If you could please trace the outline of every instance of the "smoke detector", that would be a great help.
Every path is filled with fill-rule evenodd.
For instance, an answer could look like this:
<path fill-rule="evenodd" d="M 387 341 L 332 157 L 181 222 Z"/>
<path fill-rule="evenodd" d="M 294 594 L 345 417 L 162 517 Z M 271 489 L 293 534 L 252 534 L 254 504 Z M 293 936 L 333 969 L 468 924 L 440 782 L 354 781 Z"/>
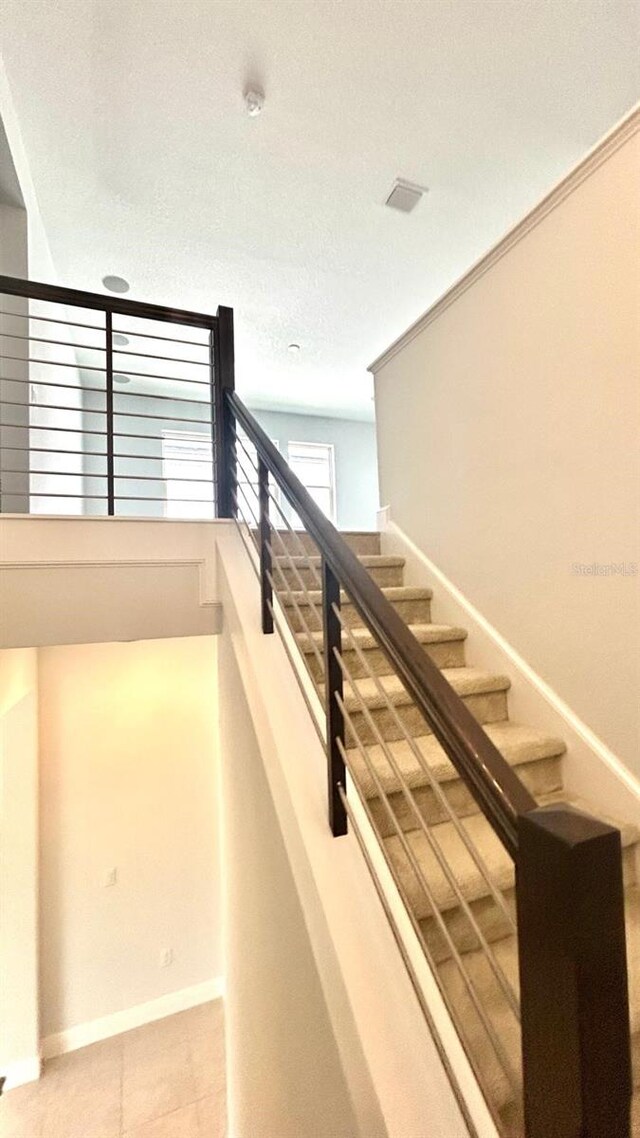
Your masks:
<path fill-rule="evenodd" d="M 385 202 L 385 205 L 401 212 L 409 213 L 413 211 L 420 201 L 424 194 L 428 192 L 427 188 L 409 182 L 401 179 L 397 179 L 392 189 Z"/>
<path fill-rule="evenodd" d="M 250 117 L 256 117 L 260 115 L 263 109 L 265 96 L 263 92 L 256 88 L 248 88 L 244 94 L 245 105 L 247 112 Z"/>

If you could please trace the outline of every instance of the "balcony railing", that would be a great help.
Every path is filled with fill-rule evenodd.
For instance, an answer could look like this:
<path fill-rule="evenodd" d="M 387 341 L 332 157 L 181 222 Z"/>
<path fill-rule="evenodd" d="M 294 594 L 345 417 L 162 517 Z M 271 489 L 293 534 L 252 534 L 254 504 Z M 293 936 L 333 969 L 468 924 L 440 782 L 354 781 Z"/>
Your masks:
<path fill-rule="evenodd" d="M 213 316 L 0 276 L 0 511 L 7 513 L 73 514 L 191 518 L 215 517 L 226 492 L 227 477 L 216 432 L 222 415 L 220 400 L 225 386 L 233 383 L 233 322 L 231 309 L 221 308 Z"/>

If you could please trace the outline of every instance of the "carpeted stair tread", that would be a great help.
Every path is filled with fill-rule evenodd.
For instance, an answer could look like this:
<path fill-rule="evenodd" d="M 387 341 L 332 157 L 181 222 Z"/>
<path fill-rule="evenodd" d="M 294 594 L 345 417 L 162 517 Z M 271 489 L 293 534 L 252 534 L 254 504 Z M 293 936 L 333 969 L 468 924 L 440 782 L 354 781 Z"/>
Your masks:
<path fill-rule="evenodd" d="M 454 1009 L 456 1020 L 464 1025 L 464 1031 L 476 1062 L 480 1068 L 482 1084 L 494 1105 L 503 1116 L 517 1114 L 517 1101 L 493 1049 L 458 967 L 454 961 L 450 959 L 437 968 L 444 989 Z M 507 1055 L 520 1057 L 520 1029 L 503 992 L 482 950 L 464 953 L 463 962 L 481 1000 L 483 1010 L 494 1028 Z M 516 938 L 512 936 L 492 945 L 494 956 L 515 992 L 519 992 L 518 958 Z M 640 1086 L 640 1008 L 632 988 L 630 995 L 631 1024 L 633 1048 L 634 1086 Z M 636 921 L 639 910 L 637 886 L 630 886 L 625 891 L 625 903 L 628 923 Z M 512 1124 L 505 1127 L 506 1132 L 514 1136 L 521 1133 L 520 1126 Z M 640 1126 L 640 1105 L 635 1105 L 637 1121 Z"/>
<path fill-rule="evenodd" d="M 358 557 L 380 553 L 381 534 L 377 531 L 352 531 L 341 531 L 341 536 L 348 546 Z M 292 552 L 299 552 L 301 547 L 306 551 L 317 554 L 317 545 L 306 531 L 302 530 L 292 532 L 287 529 L 282 530 L 278 529 L 277 531 L 286 549 Z"/>
<path fill-rule="evenodd" d="M 310 565 L 319 570 L 321 563 L 320 555 L 293 553 L 286 555 L 277 551 L 277 541 L 273 549 L 277 561 L 284 567 L 289 566 L 293 563 L 298 568 L 304 568 Z M 380 567 L 385 568 L 403 568 L 405 564 L 405 559 L 398 556 L 379 554 L 362 554 L 357 558 L 363 566 L 368 569 Z"/>
<path fill-rule="evenodd" d="M 471 667 L 441 669 L 442 674 L 461 697 L 508 690 L 511 681 L 506 676 Z M 395 706 L 414 703 L 396 674 L 378 676 L 379 683 L 385 693 L 382 695 L 375 680 L 367 678 L 356 681 L 358 691 L 370 709 L 385 707 L 387 699 Z M 350 690 L 351 685 L 345 682 L 345 703 L 348 710 L 356 711 L 362 705 L 354 692 Z"/>
<path fill-rule="evenodd" d="M 562 740 L 529 727 L 507 720 L 485 726 L 488 736 L 510 765 L 516 766 L 562 755 L 566 749 Z M 430 772 L 437 781 L 444 784 L 460 777 L 444 750 L 432 734 L 416 737 L 414 742 Z M 407 740 L 390 741 L 387 746 L 401 774 L 410 788 L 415 789 L 429 785 L 429 779 Z M 368 756 L 387 794 L 399 790 L 399 781 L 389 762 L 381 745 L 372 745 L 367 748 Z M 360 787 L 366 798 L 377 797 L 378 791 L 358 748 L 353 748 L 348 753 Z"/>
<path fill-rule="evenodd" d="M 391 603 L 399 601 L 418 600 L 430 600 L 432 596 L 432 589 L 423 587 L 401 585 L 403 586 L 387 586 L 382 588 L 382 592 Z M 281 596 L 281 601 L 284 606 L 292 606 L 294 600 L 299 604 L 306 604 L 310 602 L 321 608 L 322 604 L 322 592 L 318 589 L 299 590 L 290 589 L 291 596 L 285 590 Z M 341 594 L 341 604 L 352 604 L 351 600 L 342 589 Z"/>
<path fill-rule="evenodd" d="M 407 626 L 418 641 L 425 644 L 446 642 L 466 639 L 467 635 L 466 631 L 455 626 L 429 623 L 412 623 Z M 363 652 L 378 647 L 378 641 L 366 627 L 358 627 L 352 630 L 356 642 Z M 296 633 L 297 642 L 304 653 L 313 653 L 309 637 L 306 632 Z M 316 631 L 312 633 L 312 641 L 319 646 L 323 644 L 323 632 Z M 350 644 L 349 638 L 346 634 L 343 638 L 343 652 L 356 650 Z"/>
<path fill-rule="evenodd" d="M 466 901 L 473 902 L 490 895 L 490 888 L 452 822 L 442 822 L 429 828 Z M 482 813 L 476 813 L 459 820 L 482 860 L 495 888 L 503 893 L 514 886 L 514 863 Z M 439 864 L 424 832 L 422 828 L 405 832 L 405 839 L 431 890 L 435 903 L 441 912 L 460 906 L 459 901 Z M 417 879 L 399 836 L 394 835 L 384 839 L 386 850 L 399 876 L 405 899 L 418 921 L 432 914 L 429 901 Z M 541 798 L 541 804 L 565 801 L 589 813 L 594 813 L 593 808 L 579 799 L 569 799 L 562 791 Z M 637 842 L 640 835 L 636 826 L 622 824 L 621 829 L 623 848 L 628 849 Z M 627 877 L 632 871 L 632 866 L 627 865 Z"/>

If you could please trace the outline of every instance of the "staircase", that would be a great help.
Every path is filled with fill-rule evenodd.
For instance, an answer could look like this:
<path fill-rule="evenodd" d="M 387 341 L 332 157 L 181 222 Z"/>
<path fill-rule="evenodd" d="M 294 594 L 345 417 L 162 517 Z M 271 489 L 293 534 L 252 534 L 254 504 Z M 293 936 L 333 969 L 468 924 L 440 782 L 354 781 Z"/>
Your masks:
<path fill-rule="evenodd" d="M 341 613 L 352 635 L 343 633 L 342 658 L 353 683 L 344 682 L 348 766 L 364 800 L 407 907 L 421 934 L 444 996 L 491 1109 L 505 1138 L 523 1138 L 519 1025 L 508 991 L 519 992 L 513 863 L 438 742 L 434 739 L 375 639 L 363 625 L 354 606 L 344 597 Z M 378 533 L 342 534 L 424 649 L 443 672 L 511 766 L 540 804 L 564 800 L 562 762 L 565 746 L 561 739 L 510 720 L 508 704 L 509 678 L 473 667 L 466 659 L 466 630 L 433 622 L 431 590 L 404 585 L 404 560 L 381 554 Z M 309 536 L 282 532 L 274 577 L 278 596 L 320 696 L 324 698 L 319 579 L 320 559 Z M 640 835 L 634 827 L 615 823 L 622 832 L 632 1027 L 635 1052 L 640 1040 L 640 994 L 636 989 L 640 956 L 640 894 L 636 871 L 636 849 Z M 469 997 L 455 953 L 471 980 L 481 1008 Z M 634 1095 L 634 1136 L 640 1138 L 640 1095 Z M 407 740 L 389 705 L 398 712 L 422 759 Z M 597 803 L 574 801 L 576 807 L 598 816 Z M 430 887 L 429 901 L 414 869 L 416 863 Z M 435 783 L 461 823 L 452 822 Z M 398 772 L 410 789 L 411 801 L 401 786 Z"/>
<path fill-rule="evenodd" d="M 131 491 L 126 483 L 140 478 L 120 465 L 145 458 L 117 440 L 160 438 L 164 404 L 150 415 L 143 436 L 132 433 L 113 389 L 128 356 L 144 359 L 146 348 L 122 351 L 121 320 L 129 337 L 157 340 L 152 372 L 136 375 L 190 385 L 186 403 L 200 403 L 201 423 L 211 430 L 213 462 L 195 465 L 178 501 L 201 503 L 202 516 L 233 520 L 258 578 L 261 631 L 279 633 L 288 655 L 293 634 L 326 712 L 327 827 L 339 839 L 349 827 L 361 839 L 348 773 L 378 837 L 420 943 L 504 1138 L 563 1138 L 628 1138 L 631 1085 L 629 1018 L 636 1052 L 640 1035 L 640 998 L 635 987 L 640 961 L 640 927 L 635 828 L 598 822 L 595 802 L 563 806 L 563 741 L 509 720 L 509 677 L 480 670 L 466 660 L 466 630 L 433 622 L 431 590 L 405 586 L 403 559 L 382 556 L 378 534 L 338 534 L 234 390 L 233 312 L 197 313 L 0 276 L 0 292 L 20 307 L 7 313 L 19 321 L 22 300 L 38 301 L 36 321 L 56 326 L 62 305 L 70 310 L 63 327 L 74 329 L 73 310 L 80 309 L 82 337 L 92 328 L 103 356 L 104 429 L 102 493 L 78 489 L 72 512 L 132 513 L 155 516 L 167 486 Z M 197 381 L 172 375 L 176 354 L 164 354 L 166 341 L 189 345 L 189 361 L 203 369 Z M 41 339 L 10 327 L 4 337 L 26 340 L 29 357 L 38 357 Z M 0 510 L 15 510 L 17 488 L 9 480 L 0 496 Z M 64 471 L 66 451 L 47 441 L 45 449 Z M 42 490 L 39 509 L 50 510 L 59 494 Z M 640 1138 L 640 1094 L 634 1102 L 634 1138 Z M 9 454 L 25 449 L 22 439 L 5 443 Z M 6 460 L 4 479 L 24 476 Z M 314 715 L 305 678 L 301 691 Z M 305 532 L 293 531 L 291 517 L 298 518 Z M 6 374 L 8 384 L 26 382 Z M 199 382 L 201 399 L 190 389 Z"/>

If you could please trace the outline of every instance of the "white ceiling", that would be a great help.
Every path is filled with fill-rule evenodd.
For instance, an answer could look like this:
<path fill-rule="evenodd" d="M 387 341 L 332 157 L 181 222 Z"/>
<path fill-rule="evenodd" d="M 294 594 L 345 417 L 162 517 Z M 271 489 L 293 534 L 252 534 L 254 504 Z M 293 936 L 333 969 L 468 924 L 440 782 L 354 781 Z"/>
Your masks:
<path fill-rule="evenodd" d="M 638 6 L 631 0 L 42 0 L 0 0 L 0 46 L 59 280 L 71 286 L 99 290 L 102 275 L 115 272 L 131 281 L 131 297 L 209 311 L 221 302 L 236 309 L 239 389 L 253 404 L 370 418 L 372 385 L 365 366 L 544 193 L 638 98 Z M 387 209 L 382 204 L 397 175 L 431 190 L 411 216 Z M 248 78 L 263 85 L 267 100 L 261 118 L 249 119 L 244 112 L 242 92 Z M 292 340 L 303 348 L 295 357 L 286 348 Z"/>

